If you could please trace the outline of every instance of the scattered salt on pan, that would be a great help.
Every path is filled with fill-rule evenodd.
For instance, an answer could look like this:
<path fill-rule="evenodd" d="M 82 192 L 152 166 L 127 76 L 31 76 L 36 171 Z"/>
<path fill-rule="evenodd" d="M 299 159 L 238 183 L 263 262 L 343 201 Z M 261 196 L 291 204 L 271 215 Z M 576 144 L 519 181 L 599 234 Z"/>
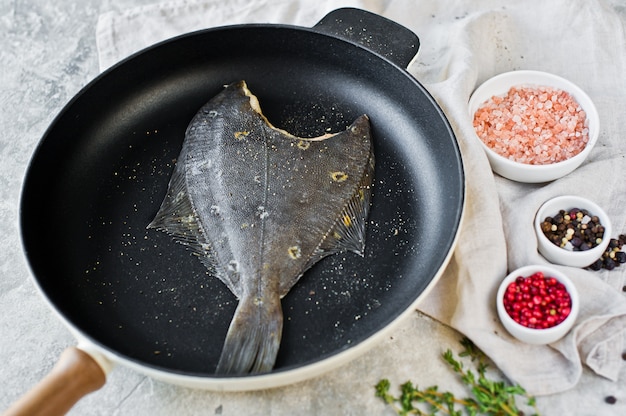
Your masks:
<path fill-rule="evenodd" d="M 529 164 L 549 164 L 559 162 L 570 158 L 581 152 L 589 141 L 588 121 L 585 112 L 570 94 L 562 90 L 550 87 L 541 86 L 537 87 L 512 87 L 506 95 L 492 97 L 477 110 L 474 116 L 473 124 L 477 134 L 484 143 L 498 154 L 514 161 Z"/>

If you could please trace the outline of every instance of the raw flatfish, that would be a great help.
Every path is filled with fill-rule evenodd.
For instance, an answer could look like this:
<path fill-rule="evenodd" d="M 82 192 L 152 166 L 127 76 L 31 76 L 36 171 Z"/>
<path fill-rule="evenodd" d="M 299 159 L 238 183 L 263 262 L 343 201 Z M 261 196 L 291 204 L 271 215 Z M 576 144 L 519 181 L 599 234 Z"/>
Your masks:
<path fill-rule="evenodd" d="M 228 331 L 216 372 L 220 374 L 239 374 L 267 372 L 273 368 L 280 344 L 283 320 L 280 300 L 310 267 L 325 256 L 347 250 L 363 255 L 365 240 L 365 221 L 369 211 L 374 164 L 374 157 L 368 116 L 362 115 L 344 131 L 315 138 L 300 138 L 272 126 L 262 113 L 257 98 L 249 91 L 245 81 L 230 84 L 200 109 L 188 126 L 183 146 L 162 205 L 149 227 L 164 231 L 191 249 L 208 269 L 226 285 L 239 301 Z"/>

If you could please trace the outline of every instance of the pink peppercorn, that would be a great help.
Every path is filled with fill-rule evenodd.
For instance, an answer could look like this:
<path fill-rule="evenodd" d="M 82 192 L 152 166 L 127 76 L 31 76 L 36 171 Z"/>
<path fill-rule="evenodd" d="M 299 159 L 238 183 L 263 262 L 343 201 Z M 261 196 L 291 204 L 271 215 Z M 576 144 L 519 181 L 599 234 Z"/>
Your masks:
<path fill-rule="evenodd" d="M 512 319 L 519 324 L 533 329 L 546 329 L 557 325 L 564 321 L 571 312 L 571 298 L 564 285 L 555 278 L 550 276 L 546 277 L 542 272 L 537 272 L 527 277 L 520 276 L 508 285 L 503 300 L 505 310 Z"/>

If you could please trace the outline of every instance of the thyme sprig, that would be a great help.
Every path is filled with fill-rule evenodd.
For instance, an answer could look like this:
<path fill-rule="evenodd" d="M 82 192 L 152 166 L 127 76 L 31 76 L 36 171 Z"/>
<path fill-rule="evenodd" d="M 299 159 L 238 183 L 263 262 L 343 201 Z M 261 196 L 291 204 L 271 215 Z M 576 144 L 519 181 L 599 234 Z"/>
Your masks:
<path fill-rule="evenodd" d="M 376 387 L 376 396 L 393 407 L 397 414 L 404 416 L 411 415 L 433 415 L 446 414 L 454 416 L 468 415 L 473 416 L 481 415 L 514 416 L 523 415 L 516 402 L 517 397 L 525 399 L 527 405 L 533 409 L 533 416 L 539 416 L 534 397 L 528 395 L 524 388 L 517 384 L 512 385 L 504 381 L 495 381 L 488 378 L 486 374 L 488 366 L 485 355 L 467 338 L 463 338 L 460 342 L 464 349 L 459 353 L 459 357 L 466 357 L 476 364 L 476 372 L 465 368 L 461 360 L 456 360 L 450 348 L 442 354 L 443 360 L 449 364 L 452 370 L 460 376 L 462 382 L 469 388 L 474 397 L 460 398 L 455 397 L 453 393 L 439 391 L 438 386 L 432 386 L 422 390 L 409 381 L 401 385 L 399 398 L 390 393 L 391 383 L 386 379 L 380 380 Z"/>

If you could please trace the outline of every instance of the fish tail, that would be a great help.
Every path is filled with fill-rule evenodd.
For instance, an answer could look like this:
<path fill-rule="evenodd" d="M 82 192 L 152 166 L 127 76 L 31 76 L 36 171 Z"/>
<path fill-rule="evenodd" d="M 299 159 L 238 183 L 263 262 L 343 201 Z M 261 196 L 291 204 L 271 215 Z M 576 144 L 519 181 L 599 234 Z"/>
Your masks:
<path fill-rule="evenodd" d="M 283 318 L 280 298 L 277 296 L 270 299 L 261 299 L 257 297 L 245 297 L 241 299 L 237 307 L 228 331 L 216 372 L 218 374 L 240 374 L 269 372 L 273 368 L 280 344 L 282 332 Z"/>

